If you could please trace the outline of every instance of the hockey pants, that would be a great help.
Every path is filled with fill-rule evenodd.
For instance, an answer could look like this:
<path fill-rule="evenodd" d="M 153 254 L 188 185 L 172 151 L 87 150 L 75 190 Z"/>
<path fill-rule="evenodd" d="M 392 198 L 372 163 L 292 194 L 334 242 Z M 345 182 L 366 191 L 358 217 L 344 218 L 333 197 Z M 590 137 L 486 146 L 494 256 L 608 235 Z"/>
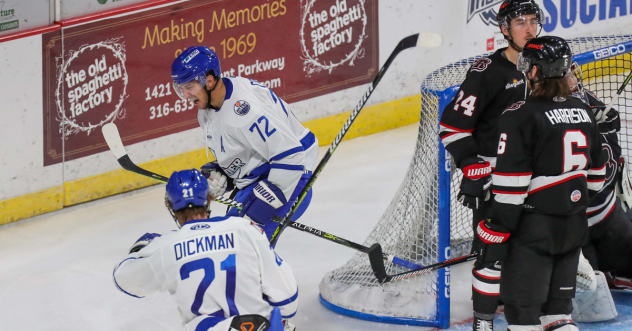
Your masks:
<path fill-rule="evenodd" d="M 509 325 L 535 325 L 540 324 L 540 312 L 544 315 L 569 315 L 572 311 L 571 299 L 575 296 L 577 270 L 581 246 L 587 235 L 587 218 L 585 212 L 567 216 L 551 215 L 524 211 L 518 227 L 509 240 L 510 245 L 508 258 L 503 262 L 503 276 L 500 283 L 500 298 L 505 302 L 505 315 Z"/>

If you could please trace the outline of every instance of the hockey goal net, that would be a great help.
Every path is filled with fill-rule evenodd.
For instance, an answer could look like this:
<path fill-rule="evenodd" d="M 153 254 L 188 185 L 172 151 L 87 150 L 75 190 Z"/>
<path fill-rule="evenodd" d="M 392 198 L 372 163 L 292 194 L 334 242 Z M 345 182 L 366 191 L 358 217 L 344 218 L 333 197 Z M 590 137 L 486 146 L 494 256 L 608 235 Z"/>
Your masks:
<path fill-rule="evenodd" d="M 443 67 L 426 77 L 421 86 L 421 114 L 416 149 L 405 178 L 392 202 L 365 241 L 366 246 L 379 242 L 386 252 L 422 265 L 428 265 L 469 253 L 473 236 L 471 221 L 471 211 L 456 202 L 461 173 L 455 167 L 438 139 L 439 119 L 443 109 L 455 95 L 469 68 L 482 54 Z M 373 274 L 366 254 L 357 253 L 344 265 L 326 274 L 320 284 L 320 300 L 323 305 L 334 312 L 357 318 L 389 323 L 444 327 L 449 327 L 450 301 L 449 268 L 420 276 L 380 285 Z M 606 103 L 614 96 L 631 69 L 632 36 L 614 36 L 577 38 L 568 40 L 575 54 L 574 60 L 582 66 L 584 86 L 595 93 Z M 627 132 L 632 128 L 632 102 L 632 87 L 628 86 L 614 107 L 620 111 L 622 126 L 620 137 L 623 156 L 629 157 L 632 141 Z M 385 261 L 388 274 L 394 274 L 408 270 Z"/>

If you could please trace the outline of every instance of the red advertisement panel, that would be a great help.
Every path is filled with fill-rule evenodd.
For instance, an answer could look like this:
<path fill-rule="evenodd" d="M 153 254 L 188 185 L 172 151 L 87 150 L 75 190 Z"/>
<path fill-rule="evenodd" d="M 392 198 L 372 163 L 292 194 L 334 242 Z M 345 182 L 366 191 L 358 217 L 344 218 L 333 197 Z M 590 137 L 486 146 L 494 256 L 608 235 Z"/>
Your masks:
<path fill-rule="evenodd" d="M 202 45 L 210 47 L 219 55 L 224 76 L 242 76 L 257 80 L 274 90 L 276 94 L 291 103 L 370 82 L 379 66 L 377 0 L 271 0 L 249 1 L 225 0 L 198 0 L 68 28 L 43 36 L 44 84 L 44 166 L 99 153 L 107 149 L 100 133 L 103 124 L 116 122 L 125 144 L 132 144 L 197 127 L 197 111 L 193 104 L 179 99 L 171 86 L 170 68 L 175 57 L 188 47 Z"/>

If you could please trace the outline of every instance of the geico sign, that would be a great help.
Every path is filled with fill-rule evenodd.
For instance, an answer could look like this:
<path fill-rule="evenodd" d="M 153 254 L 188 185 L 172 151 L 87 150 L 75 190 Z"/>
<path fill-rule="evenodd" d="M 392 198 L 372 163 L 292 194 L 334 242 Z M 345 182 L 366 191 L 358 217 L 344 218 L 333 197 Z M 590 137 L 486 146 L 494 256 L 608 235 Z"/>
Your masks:
<path fill-rule="evenodd" d="M 613 46 L 600 49 L 593 51 L 593 52 L 595 59 L 597 59 L 608 58 L 625 52 L 625 46 L 623 45 L 615 45 L 617 46 Z"/>

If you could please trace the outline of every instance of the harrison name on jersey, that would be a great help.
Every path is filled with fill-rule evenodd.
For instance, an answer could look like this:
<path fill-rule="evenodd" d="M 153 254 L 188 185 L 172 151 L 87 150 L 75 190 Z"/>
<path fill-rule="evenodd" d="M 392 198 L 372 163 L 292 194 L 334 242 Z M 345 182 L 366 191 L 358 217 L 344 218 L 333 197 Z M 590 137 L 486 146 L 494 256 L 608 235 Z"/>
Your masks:
<path fill-rule="evenodd" d="M 572 124 L 585 122 L 590 123 L 592 122 L 590 118 L 584 109 L 578 108 L 572 108 L 570 109 L 556 109 L 545 112 L 545 114 L 549 120 L 553 125 L 557 124 L 562 123 Z"/>

